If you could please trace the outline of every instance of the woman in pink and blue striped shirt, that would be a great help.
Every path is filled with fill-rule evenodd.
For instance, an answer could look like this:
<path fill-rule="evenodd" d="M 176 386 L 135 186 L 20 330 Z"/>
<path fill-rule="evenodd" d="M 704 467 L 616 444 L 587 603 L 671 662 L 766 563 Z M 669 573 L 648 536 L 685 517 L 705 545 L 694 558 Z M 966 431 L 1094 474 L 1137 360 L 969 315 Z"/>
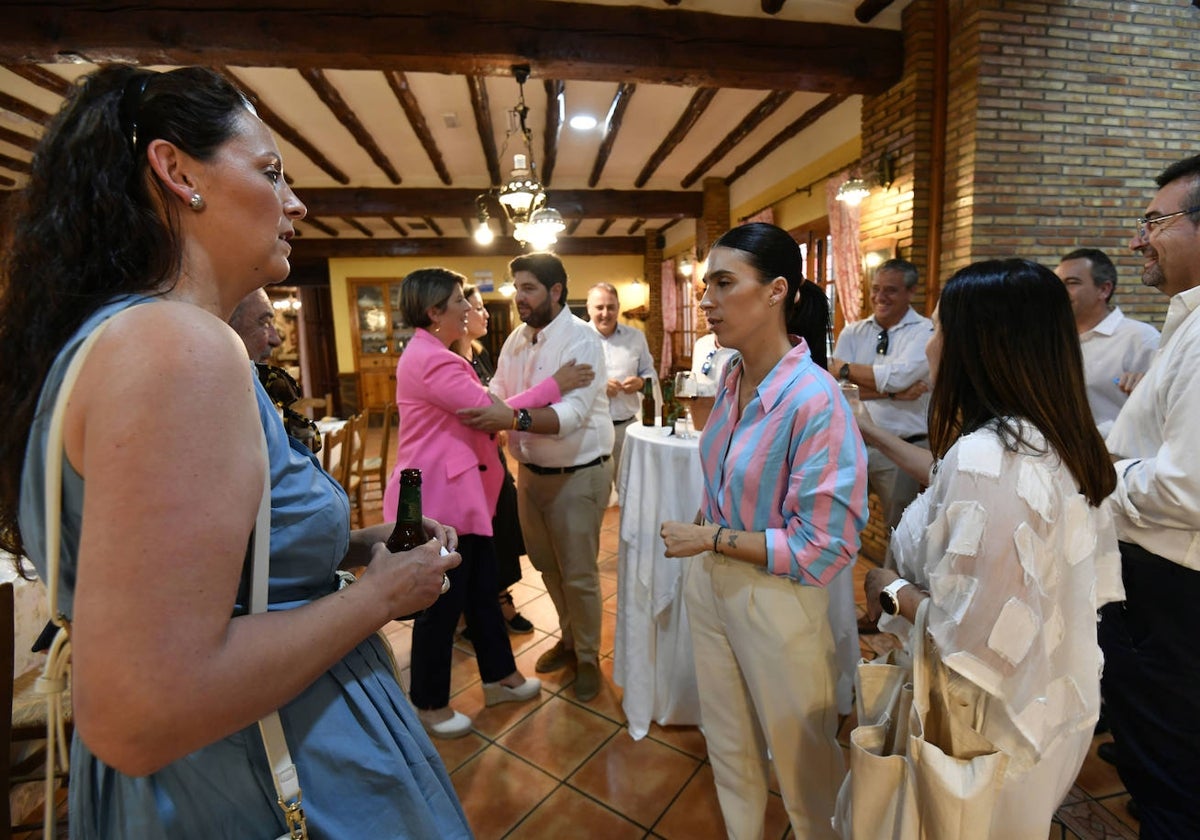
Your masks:
<path fill-rule="evenodd" d="M 715 406 L 700 439 L 705 484 L 701 511 L 694 523 L 664 522 L 661 531 L 669 557 L 698 555 L 685 576 L 685 594 L 694 647 L 703 726 L 727 834 L 731 838 L 761 838 L 767 799 L 769 752 L 795 837 L 833 838 L 830 819 L 845 764 L 835 739 L 837 722 L 835 642 L 829 619 L 830 582 L 854 561 L 867 517 L 866 454 L 855 420 L 834 379 L 813 360 L 805 339 L 787 334 L 792 317 L 811 312 L 821 327 L 803 332 L 823 336 L 828 310 L 822 291 L 803 279 L 800 249 L 783 229 L 757 222 L 735 228 L 720 238 L 709 254 L 702 309 L 720 344 L 739 351 L 722 375 Z"/>

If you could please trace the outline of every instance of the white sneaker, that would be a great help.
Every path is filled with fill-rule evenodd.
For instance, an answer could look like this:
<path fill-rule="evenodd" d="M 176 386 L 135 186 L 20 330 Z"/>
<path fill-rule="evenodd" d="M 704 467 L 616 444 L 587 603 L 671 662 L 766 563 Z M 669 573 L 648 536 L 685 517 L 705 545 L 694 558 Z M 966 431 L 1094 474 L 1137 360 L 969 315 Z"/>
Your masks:
<path fill-rule="evenodd" d="M 527 677 L 521 685 L 514 687 L 505 686 L 501 683 L 483 683 L 485 706 L 491 706 L 505 702 L 516 702 L 525 701 L 536 697 L 540 693 L 541 685 L 540 679 Z"/>
<path fill-rule="evenodd" d="M 469 717 L 457 711 L 453 710 L 450 718 L 440 722 L 434 722 L 431 718 L 441 710 L 423 710 L 417 709 L 418 716 L 427 732 L 432 736 L 445 739 L 459 738 L 471 732 L 472 721 Z"/>

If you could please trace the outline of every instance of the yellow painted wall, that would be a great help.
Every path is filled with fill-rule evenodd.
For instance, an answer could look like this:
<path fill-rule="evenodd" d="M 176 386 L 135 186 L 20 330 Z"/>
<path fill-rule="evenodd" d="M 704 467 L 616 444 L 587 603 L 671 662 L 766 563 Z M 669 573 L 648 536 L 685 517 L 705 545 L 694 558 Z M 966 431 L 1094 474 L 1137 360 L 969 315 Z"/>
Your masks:
<path fill-rule="evenodd" d="M 433 265 L 439 265 L 460 273 L 473 280 L 476 272 L 491 271 L 495 289 L 502 283 L 506 275 L 509 257 L 464 257 L 441 259 L 431 259 L 427 257 L 380 258 L 333 259 L 329 261 L 330 285 L 338 367 L 339 373 L 351 373 L 355 370 L 351 334 L 351 315 L 347 279 L 365 277 L 401 278 L 411 271 Z M 589 288 L 597 282 L 609 282 L 617 288 L 623 311 L 646 302 L 644 290 L 640 294 L 630 286 L 635 278 L 643 278 L 643 258 L 639 255 L 619 256 L 569 257 L 564 259 L 568 274 L 568 295 L 570 300 L 583 300 Z M 483 294 L 486 300 L 504 299 L 498 292 Z M 621 320 L 641 328 L 641 322 Z"/>

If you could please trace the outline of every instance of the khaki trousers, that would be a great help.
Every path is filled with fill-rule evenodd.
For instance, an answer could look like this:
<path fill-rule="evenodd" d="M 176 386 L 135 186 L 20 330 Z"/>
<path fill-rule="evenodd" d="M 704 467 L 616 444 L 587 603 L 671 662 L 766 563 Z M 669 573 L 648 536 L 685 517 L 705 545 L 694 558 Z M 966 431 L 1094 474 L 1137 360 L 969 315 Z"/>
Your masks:
<path fill-rule="evenodd" d="M 613 463 L 611 458 L 601 464 L 561 475 L 539 475 L 521 464 L 518 485 L 518 503 L 519 517 L 528 555 L 532 564 L 540 573 L 558 614 L 563 646 L 574 649 L 579 661 L 597 663 L 601 629 L 601 597 L 597 562 L 600 530 L 611 487 Z"/>
<path fill-rule="evenodd" d="M 703 727 L 727 834 L 733 840 L 762 840 L 768 792 L 768 749 L 773 757 L 777 780 L 795 837 L 807 840 L 834 838 L 830 822 L 846 763 L 836 742 L 837 713 L 835 702 L 836 669 L 834 644 L 827 616 L 829 595 L 823 588 L 803 586 L 745 563 L 706 551 L 686 567 L 684 589 L 693 643 Z"/>

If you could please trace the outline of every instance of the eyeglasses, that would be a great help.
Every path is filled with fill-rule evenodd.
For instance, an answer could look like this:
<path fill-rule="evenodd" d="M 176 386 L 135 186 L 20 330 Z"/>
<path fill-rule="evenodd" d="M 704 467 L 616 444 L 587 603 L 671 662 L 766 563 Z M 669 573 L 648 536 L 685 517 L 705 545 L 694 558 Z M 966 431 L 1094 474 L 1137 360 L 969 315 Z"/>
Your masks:
<path fill-rule="evenodd" d="M 1152 227 L 1166 220 L 1180 216 L 1200 211 L 1200 204 L 1189 208 L 1168 214 L 1151 217 L 1139 217 L 1135 221 L 1138 240 L 1147 240 Z"/>
<path fill-rule="evenodd" d="M 877 339 L 876 349 L 875 351 L 877 355 L 884 355 L 888 352 L 889 344 L 889 339 L 888 330 L 885 328 L 879 332 Z"/>
<path fill-rule="evenodd" d="M 702 364 L 700 369 L 702 374 L 707 375 L 710 373 L 713 368 L 713 358 L 716 352 L 716 347 L 712 350 L 708 351 L 705 360 Z"/>

